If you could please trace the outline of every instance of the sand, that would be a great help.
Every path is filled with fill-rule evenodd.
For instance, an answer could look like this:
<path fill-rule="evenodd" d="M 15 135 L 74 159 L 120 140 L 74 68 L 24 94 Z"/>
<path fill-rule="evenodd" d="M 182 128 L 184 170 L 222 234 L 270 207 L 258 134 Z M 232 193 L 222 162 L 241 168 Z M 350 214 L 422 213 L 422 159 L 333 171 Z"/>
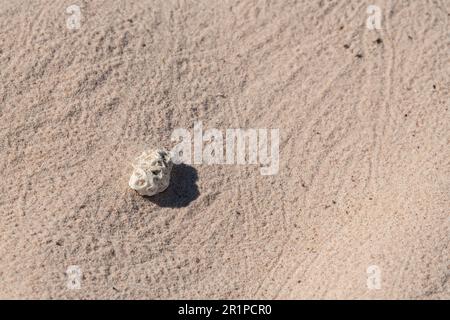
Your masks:
<path fill-rule="evenodd" d="M 450 299 L 450 209 L 450 94 L 450 2 L 446 0 L 408 1 L 295 1 L 291 0 L 159 1 L 124 1 L 0 0 L 0 298 L 77 299 L 243 298 L 292 299 Z M 280 132 L 280 165 L 278 175 L 262 176 L 257 165 L 176 165 L 169 190 L 153 198 L 143 198 L 128 187 L 132 160 L 150 146 L 172 149 L 171 133 L 177 128 L 192 130 L 195 121 L 202 121 L 204 128 L 278 128 Z M 366 28 L 369 4 L 377 4 L 383 12 L 382 30 Z M 68 29 L 66 8 L 74 3 L 81 7 L 80 29 Z M 82 274 L 78 289 L 68 285 L 67 269 L 74 264 Z M 367 270 L 379 270 L 375 288 L 367 284 L 374 277 Z"/>

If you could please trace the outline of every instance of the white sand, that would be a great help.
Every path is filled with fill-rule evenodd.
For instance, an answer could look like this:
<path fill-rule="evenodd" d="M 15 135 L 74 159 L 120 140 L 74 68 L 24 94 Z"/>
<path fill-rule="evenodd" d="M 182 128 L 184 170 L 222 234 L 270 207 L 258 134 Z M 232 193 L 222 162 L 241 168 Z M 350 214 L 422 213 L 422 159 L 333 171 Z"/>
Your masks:
<path fill-rule="evenodd" d="M 73 1 L 0 0 L 0 298 L 390 298 L 450 298 L 449 276 L 450 140 L 449 92 L 450 84 L 450 1 L 321 1 L 258 0 L 194 1 L 76 1 L 82 8 L 81 30 L 68 30 L 66 9 Z M 170 135 L 177 126 L 189 129 L 200 119 L 205 128 L 280 128 L 280 172 L 273 176 L 261 176 L 257 165 L 197 165 L 174 168 L 174 183 L 160 196 L 146 200 L 128 188 L 132 160 L 150 145 L 171 149 Z M 383 10 L 382 30 L 366 29 L 366 7 L 374 2 Z M 71 265 L 78 265 L 83 274 L 80 290 L 69 290 L 65 271 Z M 368 290 L 366 269 L 373 264 L 381 270 L 381 289 Z"/>

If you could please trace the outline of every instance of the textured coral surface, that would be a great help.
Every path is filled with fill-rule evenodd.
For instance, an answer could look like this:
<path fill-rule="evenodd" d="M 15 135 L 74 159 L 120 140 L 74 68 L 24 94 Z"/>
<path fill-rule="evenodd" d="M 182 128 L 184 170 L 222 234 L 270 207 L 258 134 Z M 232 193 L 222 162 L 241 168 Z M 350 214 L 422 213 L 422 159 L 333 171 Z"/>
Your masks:
<path fill-rule="evenodd" d="M 143 196 L 152 196 L 166 190 L 170 182 L 170 175 L 172 167 L 172 163 L 170 155 L 166 150 L 152 150 L 150 151 L 144 151 L 135 161 L 133 165 L 133 171 L 129 181 L 129 186 Z"/>

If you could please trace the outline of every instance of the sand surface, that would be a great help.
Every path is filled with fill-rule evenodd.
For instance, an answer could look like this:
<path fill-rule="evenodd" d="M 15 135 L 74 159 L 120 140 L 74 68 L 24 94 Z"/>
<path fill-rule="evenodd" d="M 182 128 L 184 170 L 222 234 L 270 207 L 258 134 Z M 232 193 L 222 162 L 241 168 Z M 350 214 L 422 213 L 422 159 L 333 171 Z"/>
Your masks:
<path fill-rule="evenodd" d="M 396 298 L 421 299 L 450 298 L 450 145 L 450 0 L 386 1 L 234 0 L 124 1 L 0 0 L 0 298 L 266 298 L 270 299 L 339 298 Z M 171 187 L 155 198 L 143 198 L 128 188 L 132 160 L 149 146 L 172 148 L 170 137 L 176 127 L 192 129 L 195 121 L 202 121 L 204 128 L 280 128 L 280 171 L 274 176 L 261 176 L 258 165 L 196 165 L 175 167 Z M 366 7 L 376 3 L 383 11 L 382 30 L 368 30 Z M 81 7 L 81 29 L 68 30 L 66 8 L 74 3 Z M 80 290 L 67 287 L 69 265 L 77 265 L 82 273 Z M 369 266 L 377 266 L 381 274 L 379 290 L 367 287 Z"/>

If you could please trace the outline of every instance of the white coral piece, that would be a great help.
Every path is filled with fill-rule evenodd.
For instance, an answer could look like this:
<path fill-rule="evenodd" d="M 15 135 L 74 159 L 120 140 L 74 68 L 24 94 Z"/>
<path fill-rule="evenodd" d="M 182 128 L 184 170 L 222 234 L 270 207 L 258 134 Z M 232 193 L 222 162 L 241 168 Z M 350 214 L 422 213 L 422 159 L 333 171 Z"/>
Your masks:
<path fill-rule="evenodd" d="M 135 159 L 133 166 L 134 169 L 129 181 L 129 186 L 143 196 L 152 196 L 165 190 L 169 186 L 170 180 L 170 174 L 172 169 L 173 163 L 171 159 L 170 153 L 164 150 L 152 150 L 150 151 L 144 151 L 141 156 Z"/>

